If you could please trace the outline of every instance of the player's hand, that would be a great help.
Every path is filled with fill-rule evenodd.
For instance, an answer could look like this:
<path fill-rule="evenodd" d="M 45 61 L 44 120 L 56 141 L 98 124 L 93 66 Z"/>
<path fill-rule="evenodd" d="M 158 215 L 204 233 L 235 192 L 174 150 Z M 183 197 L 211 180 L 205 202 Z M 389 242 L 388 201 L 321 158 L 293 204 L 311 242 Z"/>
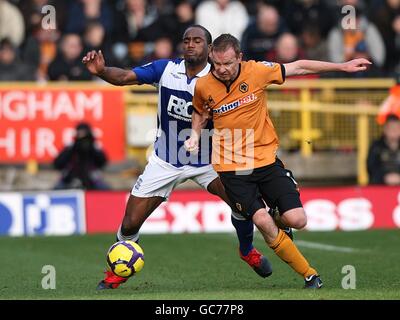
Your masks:
<path fill-rule="evenodd" d="M 194 137 L 191 137 L 184 142 L 184 146 L 186 150 L 192 153 L 197 153 L 199 148 L 198 143 L 198 139 Z"/>
<path fill-rule="evenodd" d="M 213 118 L 213 116 L 212 107 L 207 103 L 203 105 L 203 109 L 207 112 L 205 112 L 202 114 L 205 119 L 209 120 Z"/>
<path fill-rule="evenodd" d="M 97 53 L 95 50 L 93 50 L 89 52 L 83 57 L 82 61 L 90 72 L 92 74 L 97 76 L 101 74 L 104 71 L 105 67 L 105 59 L 100 49 Z"/>
<path fill-rule="evenodd" d="M 373 63 L 364 58 L 357 58 L 359 59 L 354 59 L 347 62 L 343 63 L 343 71 L 351 73 L 354 72 L 364 71 L 367 70 L 368 66 L 372 64 Z"/>

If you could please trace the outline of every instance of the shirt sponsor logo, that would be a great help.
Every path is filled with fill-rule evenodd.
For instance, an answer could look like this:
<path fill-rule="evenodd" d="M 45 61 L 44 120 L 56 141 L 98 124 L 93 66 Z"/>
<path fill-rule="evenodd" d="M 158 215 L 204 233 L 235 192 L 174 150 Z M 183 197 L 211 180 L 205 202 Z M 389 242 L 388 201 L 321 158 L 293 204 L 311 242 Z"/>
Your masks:
<path fill-rule="evenodd" d="M 225 113 L 229 111 L 233 110 L 241 106 L 242 105 L 250 103 L 256 100 L 257 98 L 255 94 L 253 92 L 252 94 L 245 97 L 237 100 L 231 103 L 222 105 L 218 108 L 213 110 L 214 113 L 220 114 Z"/>
<path fill-rule="evenodd" d="M 179 98 L 173 95 L 171 95 L 169 100 L 167 109 L 168 111 L 168 115 L 176 119 L 191 122 L 191 117 L 193 109 L 192 105 L 192 101 L 188 102 L 185 99 Z"/>

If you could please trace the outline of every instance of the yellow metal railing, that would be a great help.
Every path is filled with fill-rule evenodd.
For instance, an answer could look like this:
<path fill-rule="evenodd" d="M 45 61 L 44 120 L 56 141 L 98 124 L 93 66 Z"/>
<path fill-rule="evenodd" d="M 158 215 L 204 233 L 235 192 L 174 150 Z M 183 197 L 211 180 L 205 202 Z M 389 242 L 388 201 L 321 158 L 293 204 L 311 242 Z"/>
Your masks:
<path fill-rule="evenodd" d="M 380 129 L 375 120 L 376 115 L 380 104 L 388 94 L 388 90 L 395 82 L 391 79 L 315 79 L 311 80 L 287 80 L 283 86 L 270 86 L 267 91 L 269 112 L 280 138 L 280 147 L 284 150 L 297 150 L 306 158 L 310 157 L 314 152 L 324 151 L 343 152 L 357 152 L 357 177 L 359 185 L 365 185 L 368 181 L 366 166 L 366 158 L 370 142 L 379 136 Z M 145 107 L 148 112 L 157 113 L 157 97 L 153 88 L 148 86 L 144 87 L 133 86 L 129 88 L 126 99 L 128 112 L 138 112 Z M 139 150 L 132 149 L 132 153 L 138 155 Z"/>
<path fill-rule="evenodd" d="M 359 185 L 365 185 L 368 180 L 366 168 L 366 159 L 369 145 L 371 141 L 379 136 L 381 131 L 375 120 L 379 105 L 387 97 L 389 88 L 394 85 L 394 80 L 390 79 L 314 79 L 312 80 L 287 80 L 283 86 L 270 86 L 267 91 L 269 112 L 280 138 L 280 148 L 284 150 L 296 150 L 305 158 L 309 157 L 315 152 L 327 151 L 342 152 L 357 152 L 358 181 Z M 126 115 L 135 114 L 150 114 L 156 116 L 158 99 L 157 92 L 153 86 L 124 86 L 125 93 Z M 120 90 L 122 88 L 113 86 L 91 82 L 60 82 L 48 84 L 28 83 L 0 83 L 0 88 L 15 89 L 21 88 L 28 89 L 47 88 L 45 89 L 74 88 L 97 89 L 103 88 Z M 129 154 L 136 157 L 144 163 L 147 148 L 127 146 Z"/>
<path fill-rule="evenodd" d="M 395 82 L 391 79 L 320 79 L 318 80 L 296 80 L 288 81 L 284 86 L 271 86 L 268 91 L 269 99 L 268 105 L 274 121 L 277 127 L 278 135 L 289 136 L 290 139 L 281 139 L 281 147 L 285 149 L 298 148 L 302 155 L 307 158 L 311 156 L 314 151 L 323 150 L 357 151 L 358 184 L 365 185 L 368 181 L 366 166 L 366 161 L 369 145 L 372 139 L 377 138 L 380 133 L 380 129 L 375 120 L 380 104 L 388 95 L 388 90 Z M 274 117 L 273 114 L 280 111 L 287 111 L 290 118 L 299 117 L 299 121 L 286 120 L 282 117 Z"/>

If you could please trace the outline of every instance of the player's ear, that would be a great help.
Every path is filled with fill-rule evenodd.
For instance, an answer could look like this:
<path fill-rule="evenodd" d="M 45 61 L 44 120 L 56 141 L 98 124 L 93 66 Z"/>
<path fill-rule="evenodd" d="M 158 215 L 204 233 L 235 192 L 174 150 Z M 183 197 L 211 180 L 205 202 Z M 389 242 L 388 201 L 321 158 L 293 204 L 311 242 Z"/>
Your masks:
<path fill-rule="evenodd" d="M 238 56 L 239 63 L 240 62 L 241 62 L 243 57 L 243 53 L 241 51 Z"/>
<path fill-rule="evenodd" d="M 212 53 L 211 50 L 208 54 L 208 62 L 212 64 L 213 60 L 212 57 Z"/>

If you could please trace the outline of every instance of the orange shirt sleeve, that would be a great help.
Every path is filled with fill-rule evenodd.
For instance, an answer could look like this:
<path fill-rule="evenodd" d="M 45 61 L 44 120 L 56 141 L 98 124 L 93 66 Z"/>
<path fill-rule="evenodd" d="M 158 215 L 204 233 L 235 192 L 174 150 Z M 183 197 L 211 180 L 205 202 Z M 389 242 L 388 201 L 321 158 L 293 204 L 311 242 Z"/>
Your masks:
<path fill-rule="evenodd" d="M 195 86 L 193 100 L 192 98 L 192 102 L 194 110 L 200 114 L 202 114 L 206 111 L 203 106 L 204 106 L 204 102 L 201 91 L 202 91 L 201 88 L 202 86 L 199 80 L 198 80 Z"/>
<path fill-rule="evenodd" d="M 257 72 L 262 86 L 265 87 L 271 84 L 280 84 L 284 83 L 285 79 L 285 68 L 282 64 L 271 62 L 263 61 L 261 62 L 257 62 L 256 65 Z"/>

